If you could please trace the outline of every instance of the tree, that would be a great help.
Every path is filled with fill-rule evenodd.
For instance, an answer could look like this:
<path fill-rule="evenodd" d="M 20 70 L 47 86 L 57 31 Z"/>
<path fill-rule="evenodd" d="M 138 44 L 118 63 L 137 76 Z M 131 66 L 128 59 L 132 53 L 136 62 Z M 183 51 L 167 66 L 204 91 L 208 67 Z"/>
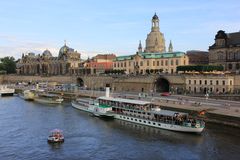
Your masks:
<path fill-rule="evenodd" d="M 185 66 L 177 66 L 177 70 L 178 72 L 180 71 L 187 72 L 185 71 L 190 71 L 205 72 L 218 71 L 222 71 L 224 70 L 223 66 L 219 65 L 218 66 L 214 65 L 189 65 Z"/>
<path fill-rule="evenodd" d="M 5 71 L 8 73 L 6 74 L 16 73 L 16 63 L 14 57 L 5 57 L 1 59 L 0 62 L 0 70 Z"/>

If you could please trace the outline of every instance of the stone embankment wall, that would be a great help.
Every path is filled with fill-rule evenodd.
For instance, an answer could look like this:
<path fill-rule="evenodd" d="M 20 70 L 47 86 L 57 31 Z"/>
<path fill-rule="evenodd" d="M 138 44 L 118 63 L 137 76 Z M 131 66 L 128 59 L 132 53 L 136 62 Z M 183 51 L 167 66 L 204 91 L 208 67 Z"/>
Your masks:
<path fill-rule="evenodd" d="M 0 84 L 3 84 L 4 79 L 4 75 L 0 75 Z"/>
<path fill-rule="evenodd" d="M 36 82 L 51 82 L 68 83 L 76 83 L 76 79 L 75 77 L 73 78 L 69 76 L 53 76 L 49 77 L 43 76 L 27 76 L 11 75 L 6 75 L 4 79 L 4 83 L 8 83 L 25 82 L 31 82 L 29 81 Z"/>

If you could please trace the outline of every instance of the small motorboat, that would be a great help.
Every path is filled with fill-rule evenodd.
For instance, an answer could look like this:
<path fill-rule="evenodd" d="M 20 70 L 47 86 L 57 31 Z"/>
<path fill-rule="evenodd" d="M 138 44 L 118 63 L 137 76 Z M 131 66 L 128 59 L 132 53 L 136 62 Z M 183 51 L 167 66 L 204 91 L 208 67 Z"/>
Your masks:
<path fill-rule="evenodd" d="M 51 131 L 49 137 L 48 138 L 48 142 L 51 143 L 60 143 L 64 142 L 64 138 L 63 133 L 62 131 L 58 129 L 55 129 Z"/>

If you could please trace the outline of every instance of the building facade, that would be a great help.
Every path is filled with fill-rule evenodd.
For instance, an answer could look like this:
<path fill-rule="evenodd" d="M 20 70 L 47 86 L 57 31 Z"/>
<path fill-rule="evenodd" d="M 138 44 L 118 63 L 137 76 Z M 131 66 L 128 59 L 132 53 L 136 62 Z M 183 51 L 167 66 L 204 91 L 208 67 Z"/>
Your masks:
<path fill-rule="evenodd" d="M 175 73 L 176 71 L 177 66 L 183 65 L 187 65 L 189 64 L 189 60 L 187 55 L 183 52 L 174 52 L 172 42 L 170 41 L 168 49 L 168 52 L 166 52 L 165 45 L 165 41 L 163 33 L 160 32 L 159 25 L 159 20 L 157 15 L 155 14 L 152 18 L 152 27 L 151 31 L 147 36 L 146 43 L 146 47 L 144 51 L 143 53 L 143 51 L 141 41 L 139 42 L 138 51 L 136 54 L 132 55 L 124 56 L 120 56 L 115 59 L 113 63 L 113 69 L 116 70 L 125 70 L 126 74 L 144 74 L 164 72 L 165 73 Z"/>
<path fill-rule="evenodd" d="M 187 76 L 186 74 L 185 78 L 186 90 L 190 93 L 204 93 L 202 94 L 211 93 L 217 94 L 224 93 L 233 93 L 234 89 L 234 76 L 226 75 L 195 75 Z"/>
<path fill-rule="evenodd" d="M 108 71 L 113 70 L 113 61 L 116 57 L 116 55 L 114 54 L 99 54 L 97 55 L 91 59 L 86 60 L 84 66 L 84 68 L 90 71 L 90 74 L 98 74 L 105 73 L 105 71 Z"/>
<path fill-rule="evenodd" d="M 205 51 L 191 50 L 192 51 L 187 51 L 186 53 L 189 58 L 189 65 L 205 65 L 209 64 L 209 53 Z"/>
<path fill-rule="evenodd" d="M 184 65 L 188 65 L 188 58 L 184 52 L 174 52 L 170 53 L 137 53 L 134 55 L 124 56 L 120 56 L 116 58 L 113 64 L 113 69 L 116 70 L 125 70 L 126 74 L 142 74 L 161 73 L 159 72 L 168 73 L 175 73 L 176 71 L 177 66 Z"/>
<path fill-rule="evenodd" d="M 219 30 L 215 37 L 215 43 L 211 46 L 209 48 L 209 64 L 218 65 L 223 65 L 223 66 L 226 72 L 227 71 L 237 73 L 239 73 L 240 69 L 240 32 L 230 33 L 225 33 L 225 31 Z"/>
<path fill-rule="evenodd" d="M 21 59 L 17 62 L 17 74 L 24 75 L 58 75 L 75 74 L 78 70 L 79 65 L 81 61 L 80 56 L 82 55 L 73 49 L 68 47 L 65 42 L 65 45 L 59 50 L 59 54 L 58 57 L 53 57 L 50 51 L 49 50 L 45 50 L 42 54 L 37 55 L 33 53 L 29 53 L 25 55 L 23 54 Z"/>

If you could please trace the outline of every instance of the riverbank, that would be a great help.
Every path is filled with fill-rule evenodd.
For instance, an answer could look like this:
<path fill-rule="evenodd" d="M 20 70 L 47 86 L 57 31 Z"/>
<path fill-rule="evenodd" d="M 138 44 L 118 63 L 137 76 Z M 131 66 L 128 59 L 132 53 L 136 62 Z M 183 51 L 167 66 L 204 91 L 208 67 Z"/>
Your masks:
<path fill-rule="evenodd" d="M 172 100 L 165 97 L 159 98 L 161 97 L 146 97 L 140 99 L 147 101 L 151 101 L 158 105 L 162 106 L 162 108 L 175 111 L 180 111 L 189 113 L 192 115 L 198 115 L 202 110 L 205 114 L 201 116 L 206 122 L 208 122 L 226 125 L 232 126 L 240 128 L 240 112 L 239 107 L 235 106 L 221 106 L 208 101 L 203 99 L 199 99 L 199 103 L 193 102 L 195 101 L 179 100 Z M 81 91 L 75 91 L 70 92 L 62 91 L 49 91 L 49 93 L 57 94 L 62 95 L 65 100 L 70 101 L 79 97 L 95 98 L 106 95 L 105 94 L 105 92 L 99 91 L 79 90 Z M 113 98 L 114 97 L 120 97 L 132 99 L 138 99 L 138 95 L 131 94 L 112 93 Z M 20 89 L 16 89 L 17 94 L 18 93 L 23 91 Z M 187 96 L 183 98 L 187 99 Z"/>

